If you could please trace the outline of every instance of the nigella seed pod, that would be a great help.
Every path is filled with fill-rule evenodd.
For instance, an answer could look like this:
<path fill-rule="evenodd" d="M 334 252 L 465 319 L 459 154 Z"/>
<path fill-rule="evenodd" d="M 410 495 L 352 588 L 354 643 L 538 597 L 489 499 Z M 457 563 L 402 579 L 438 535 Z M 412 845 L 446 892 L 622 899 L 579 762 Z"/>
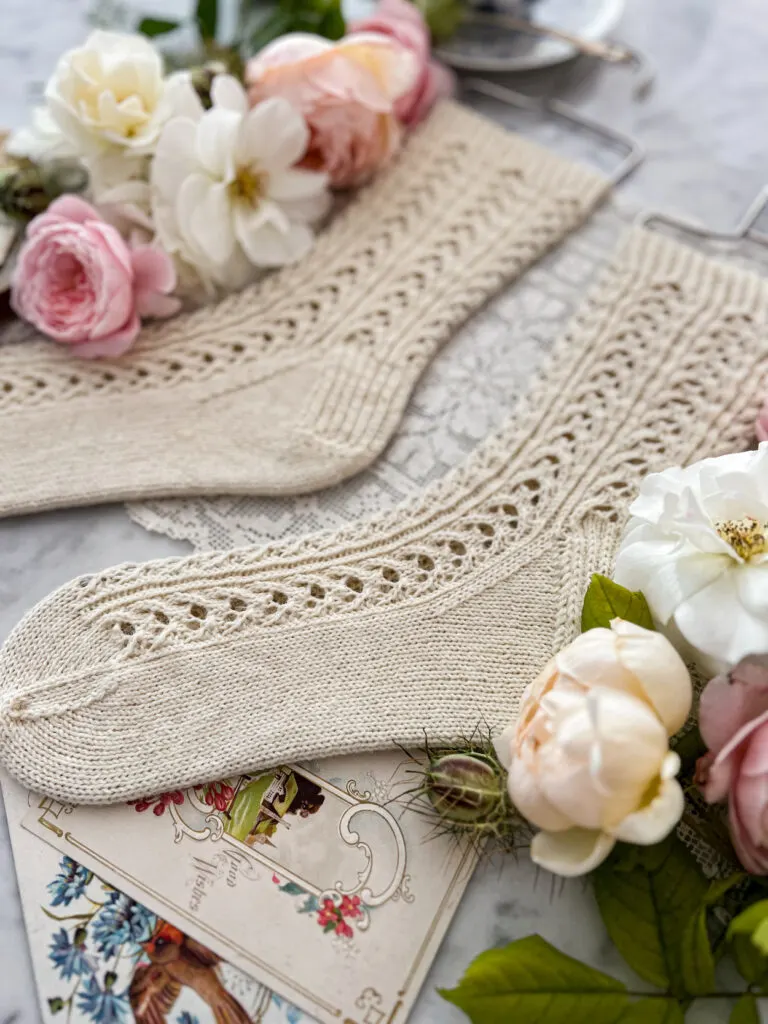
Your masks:
<path fill-rule="evenodd" d="M 435 809 L 443 819 L 457 824 L 478 825 L 495 820 L 503 808 L 505 797 L 505 786 L 499 766 L 481 753 L 449 753 L 432 760 L 426 773 L 425 787 L 427 794 Z"/>

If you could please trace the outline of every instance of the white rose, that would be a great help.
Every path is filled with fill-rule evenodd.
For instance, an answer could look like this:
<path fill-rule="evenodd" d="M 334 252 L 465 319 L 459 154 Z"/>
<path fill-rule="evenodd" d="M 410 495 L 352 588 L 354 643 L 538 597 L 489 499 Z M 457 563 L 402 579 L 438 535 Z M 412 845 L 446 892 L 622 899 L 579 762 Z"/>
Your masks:
<path fill-rule="evenodd" d="M 4 148 L 8 156 L 26 158 L 36 163 L 56 158 L 70 158 L 78 156 L 77 150 L 62 134 L 46 106 L 38 106 L 32 112 L 29 124 L 13 132 L 6 142 Z"/>
<path fill-rule="evenodd" d="M 498 755 L 509 770 L 509 794 L 518 811 L 541 830 L 531 844 L 532 860 L 551 871 L 564 876 L 583 875 L 602 862 L 619 839 L 639 844 L 655 844 L 671 831 L 681 816 L 684 800 L 682 790 L 675 778 L 680 765 L 677 755 L 669 750 L 668 738 L 682 726 L 691 707 L 692 691 L 690 677 L 678 653 L 662 635 L 618 619 L 609 628 L 589 630 L 557 654 L 526 692 L 517 725 L 497 740 Z"/>
<path fill-rule="evenodd" d="M 161 129 L 172 108 L 169 92 L 178 82 L 177 76 L 165 80 L 161 55 L 144 36 L 97 30 L 93 32 L 82 46 L 68 51 L 61 57 L 44 93 L 48 112 L 60 133 L 75 152 L 85 157 L 91 157 L 115 147 L 138 154 L 151 153 Z"/>
<path fill-rule="evenodd" d="M 703 460 L 683 469 L 674 468 L 646 477 L 630 510 L 632 515 L 617 557 L 615 581 L 631 589 L 642 591 L 657 622 L 666 629 L 673 641 L 681 637 L 706 674 L 714 675 L 728 670 L 749 654 L 768 651 L 768 441 L 757 450 Z"/>

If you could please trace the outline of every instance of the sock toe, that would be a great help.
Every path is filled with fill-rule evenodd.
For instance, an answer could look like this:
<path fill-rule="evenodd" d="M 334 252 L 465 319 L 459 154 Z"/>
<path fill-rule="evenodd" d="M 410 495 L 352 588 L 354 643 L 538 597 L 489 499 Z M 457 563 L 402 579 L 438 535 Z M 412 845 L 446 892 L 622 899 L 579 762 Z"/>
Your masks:
<path fill-rule="evenodd" d="M 124 649 L 115 635 L 115 623 L 102 623 L 94 616 L 94 603 L 88 596 L 94 577 L 82 576 L 61 587 L 31 609 L 10 634 L 0 652 L 0 757 L 10 772 L 26 786 L 53 796 L 59 794 L 68 769 L 75 767 L 82 772 L 90 745 L 86 736 L 79 737 L 71 719 L 72 708 L 97 701 L 109 678 L 104 668 Z M 100 765 L 94 760 L 94 773 Z"/>

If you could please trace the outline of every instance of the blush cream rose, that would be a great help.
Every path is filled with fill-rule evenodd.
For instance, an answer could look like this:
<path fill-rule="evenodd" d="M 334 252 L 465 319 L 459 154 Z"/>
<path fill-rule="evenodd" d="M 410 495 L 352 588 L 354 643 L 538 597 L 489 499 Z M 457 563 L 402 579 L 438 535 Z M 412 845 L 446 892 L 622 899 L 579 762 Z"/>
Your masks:
<path fill-rule="evenodd" d="M 518 811 L 539 829 L 531 844 L 531 858 L 542 867 L 563 876 L 582 875 L 596 868 L 619 840 L 645 845 L 657 843 L 670 832 L 682 815 L 684 796 L 676 777 L 680 766 L 679 757 L 669 749 L 669 738 L 683 726 L 691 707 L 692 691 L 689 673 L 677 652 L 662 635 L 616 618 L 609 629 L 599 627 L 583 634 L 556 655 L 525 693 L 518 723 L 499 738 L 496 749 L 508 772 L 509 794 Z"/>
<path fill-rule="evenodd" d="M 350 27 L 350 33 L 373 32 L 389 36 L 413 53 L 418 63 L 418 73 L 414 86 L 395 103 L 395 114 L 404 125 L 411 127 L 422 121 L 438 99 L 452 95 L 455 90 L 455 78 L 448 68 L 431 58 L 430 32 L 421 13 L 411 0 L 380 0 L 375 10 L 368 18 L 353 23 Z"/>
<path fill-rule="evenodd" d="M 65 196 L 53 202 L 46 212 L 35 218 L 28 227 L 13 275 L 11 301 L 16 313 L 54 341 L 70 346 L 75 353 L 86 358 L 122 355 L 138 336 L 142 316 L 167 317 L 178 311 L 179 301 L 169 295 L 175 287 L 175 274 L 170 256 L 148 245 L 130 249 L 116 229 L 104 221 L 88 203 L 74 196 Z"/>
<path fill-rule="evenodd" d="M 249 61 L 245 72 L 251 105 L 272 97 L 284 98 L 305 117 L 310 133 L 309 146 L 300 166 L 327 174 L 332 187 L 343 188 L 359 185 L 390 160 L 399 147 L 402 130 L 395 112 L 397 102 L 412 91 L 419 77 L 419 61 L 412 51 L 385 35 L 367 32 L 351 34 L 335 44 L 312 34 L 294 33 L 276 39 Z"/>

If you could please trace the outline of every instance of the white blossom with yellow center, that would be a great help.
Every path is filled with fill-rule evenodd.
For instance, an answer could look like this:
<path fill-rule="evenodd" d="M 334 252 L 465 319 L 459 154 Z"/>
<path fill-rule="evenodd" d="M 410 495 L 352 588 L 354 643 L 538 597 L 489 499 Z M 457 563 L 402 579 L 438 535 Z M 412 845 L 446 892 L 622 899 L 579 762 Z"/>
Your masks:
<path fill-rule="evenodd" d="M 682 638 L 705 672 L 715 674 L 731 667 L 746 655 L 768 651 L 768 441 L 757 450 L 703 460 L 683 469 L 673 468 L 646 478 L 630 511 L 632 515 L 617 558 L 615 578 L 620 584 L 643 592 L 657 622 L 668 630 L 671 639 Z"/>
<path fill-rule="evenodd" d="M 326 212 L 329 202 L 326 176 L 296 167 L 307 147 L 310 133 L 302 116 L 284 98 L 269 99 L 249 109 L 246 94 L 236 79 L 222 74 L 214 79 L 211 92 L 213 107 L 205 112 L 190 88 L 181 116 L 174 117 L 166 123 L 158 142 L 150 176 L 153 214 L 159 239 L 167 250 L 196 269 L 204 282 L 230 289 L 240 288 L 254 275 L 254 269 L 275 267 L 300 260 L 314 244 L 311 226 Z"/>

